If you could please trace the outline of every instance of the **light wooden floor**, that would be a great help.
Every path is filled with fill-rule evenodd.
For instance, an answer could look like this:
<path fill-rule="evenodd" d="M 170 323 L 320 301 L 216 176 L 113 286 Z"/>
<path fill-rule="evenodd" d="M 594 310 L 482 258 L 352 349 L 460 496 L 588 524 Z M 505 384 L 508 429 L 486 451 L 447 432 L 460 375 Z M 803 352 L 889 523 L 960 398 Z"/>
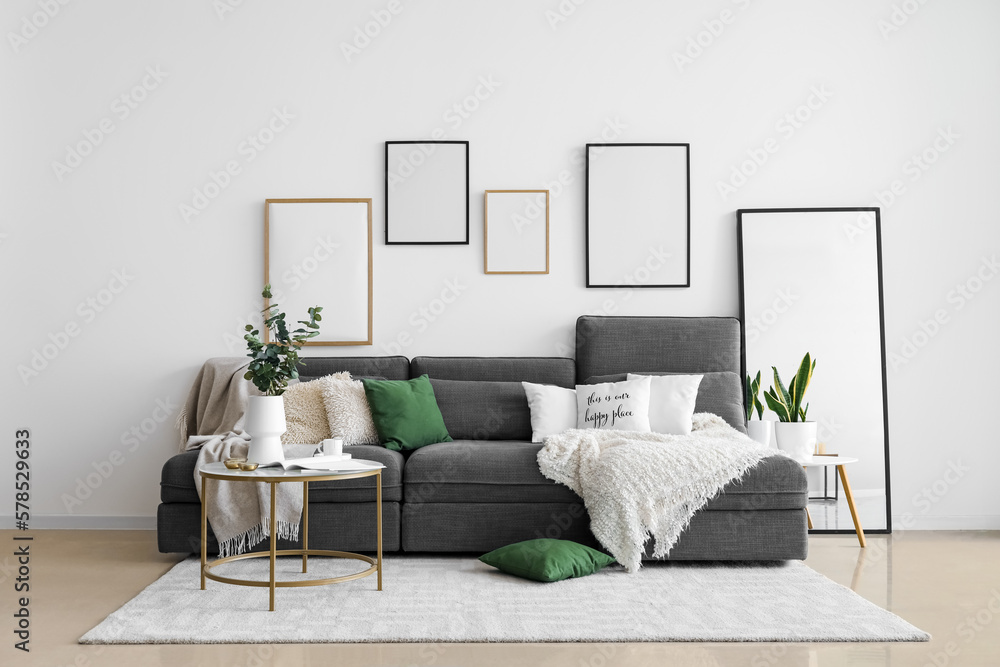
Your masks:
<path fill-rule="evenodd" d="M 249 667 L 272 665 L 493 665 L 598 667 L 655 665 L 772 667 L 784 664 L 805 667 L 890 665 L 909 666 L 1000 665 L 1000 532 L 904 532 L 891 538 L 871 535 L 867 551 L 859 550 L 854 536 L 815 536 L 811 540 L 808 565 L 934 635 L 930 643 L 884 644 L 486 644 L 291 645 L 269 646 L 223 645 L 79 646 L 75 640 L 171 567 L 181 557 L 156 553 L 154 533 L 142 531 L 35 531 L 31 549 L 31 653 L 14 650 L 15 570 L 13 531 L 0 531 L 0 665 L 93 667 L 104 665 L 211 665 Z"/>

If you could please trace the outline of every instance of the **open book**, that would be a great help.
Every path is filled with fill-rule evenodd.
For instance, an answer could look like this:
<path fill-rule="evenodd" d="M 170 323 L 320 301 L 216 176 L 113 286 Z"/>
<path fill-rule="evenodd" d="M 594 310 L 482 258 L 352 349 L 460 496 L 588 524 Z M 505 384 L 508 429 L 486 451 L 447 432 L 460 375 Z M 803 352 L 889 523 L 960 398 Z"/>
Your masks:
<path fill-rule="evenodd" d="M 373 461 L 357 459 L 351 459 L 351 454 L 333 455 L 298 458 L 261 464 L 261 467 L 279 467 L 285 470 L 324 470 L 350 472 L 356 472 L 384 468 L 383 464 Z"/>

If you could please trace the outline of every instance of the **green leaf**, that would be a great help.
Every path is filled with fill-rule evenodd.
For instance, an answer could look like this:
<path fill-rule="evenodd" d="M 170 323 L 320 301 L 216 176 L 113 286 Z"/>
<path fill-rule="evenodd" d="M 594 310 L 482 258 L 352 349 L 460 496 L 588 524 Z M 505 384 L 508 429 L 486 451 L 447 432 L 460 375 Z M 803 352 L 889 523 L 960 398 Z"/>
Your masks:
<path fill-rule="evenodd" d="M 298 351 L 307 340 L 319 335 L 318 314 L 322 309 L 319 305 L 308 309 L 309 320 L 299 322 L 309 329 L 301 328 L 289 331 L 285 315 L 276 303 L 271 303 L 261 310 L 263 317 L 263 329 L 271 334 L 273 341 L 265 344 L 259 338 L 260 331 L 247 324 L 244 338 L 247 342 L 248 356 L 252 360 L 244 377 L 252 381 L 257 388 L 266 395 L 280 395 L 286 390 L 289 380 L 299 378 L 298 368 L 299 362 Z M 266 299 L 272 299 L 271 285 L 266 284 L 261 294 Z"/>
<path fill-rule="evenodd" d="M 781 379 L 778 370 L 773 365 L 772 367 L 774 379 L 774 384 L 778 389 L 783 404 L 787 406 L 791 404 L 789 393 Z M 774 391 L 773 386 L 771 391 Z"/>
<path fill-rule="evenodd" d="M 777 415 L 780 421 L 791 421 L 789 406 L 784 400 L 782 395 L 779 395 L 772 386 L 764 394 L 768 407 Z"/>
<path fill-rule="evenodd" d="M 753 412 L 755 398 L 752 393 L 752 389 L 750 376 L 747 374 L 747 381 L 745 387 L 745 393 L 744 404 L 747 422 L 751 419 Z"/>
<path fill-rule="evenodd" d="M 797 412 L 801 404 L 812 375 L 813 364 L 809 353 L 807 352 L 800 365 L 796 373 L 794 381 L 795 390 L 792 396 L 792 405 Z"/>

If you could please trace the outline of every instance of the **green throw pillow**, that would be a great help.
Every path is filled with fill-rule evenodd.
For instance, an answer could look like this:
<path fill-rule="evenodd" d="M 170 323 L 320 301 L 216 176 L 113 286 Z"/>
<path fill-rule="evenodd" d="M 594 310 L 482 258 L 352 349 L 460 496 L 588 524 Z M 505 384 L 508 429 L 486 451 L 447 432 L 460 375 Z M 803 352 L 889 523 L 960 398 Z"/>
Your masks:
<path fill-rule="evenodd" d="M 506 573 L 541 582 L 551 582 L 590 575 L 615 562 L 615 559 L 596 550 L 571 541 L 552 539 L 534 539 L 502 547 L 480 557 L 479 560 Z"/>
<path fill-rule="evenodd" d="M 361 379 L 370 408 L 373 421 L 381 442 L 387 449 L 398 451 L 413 450 L 429 444 L 453 441 L 449 435 L 427 374 L 405 381 Z"/>

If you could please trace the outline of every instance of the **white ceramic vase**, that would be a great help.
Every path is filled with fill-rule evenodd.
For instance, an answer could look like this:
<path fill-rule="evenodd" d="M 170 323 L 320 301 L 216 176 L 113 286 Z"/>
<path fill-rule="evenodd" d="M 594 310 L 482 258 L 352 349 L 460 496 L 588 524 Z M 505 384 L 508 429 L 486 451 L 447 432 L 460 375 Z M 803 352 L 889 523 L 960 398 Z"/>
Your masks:
<path fill-rule="evenodd" d="M 282 396 L 249 396 L 244 426 L 245 430 L 251 437 L 247 458 L 249 462 L 266 463 L 284 460 L 282 445 L 280 437 L 286 430 L 285 415 Z"/>
<path fill-rule="evenodd" d="M 785 452 L 797 461 L 805 461 L 814 456 L 817 439 L 817 422 L 776 422 L 775 431 L 778 449 Z"/>
<path fill-rule="evenodd" d="M 751 439 L 765 446 L 771 446 L 771 439 L 773 431 L 773 427 L 775 422 L 767 420 L 750 420 L 747 424 L 748 434 Z"/>

